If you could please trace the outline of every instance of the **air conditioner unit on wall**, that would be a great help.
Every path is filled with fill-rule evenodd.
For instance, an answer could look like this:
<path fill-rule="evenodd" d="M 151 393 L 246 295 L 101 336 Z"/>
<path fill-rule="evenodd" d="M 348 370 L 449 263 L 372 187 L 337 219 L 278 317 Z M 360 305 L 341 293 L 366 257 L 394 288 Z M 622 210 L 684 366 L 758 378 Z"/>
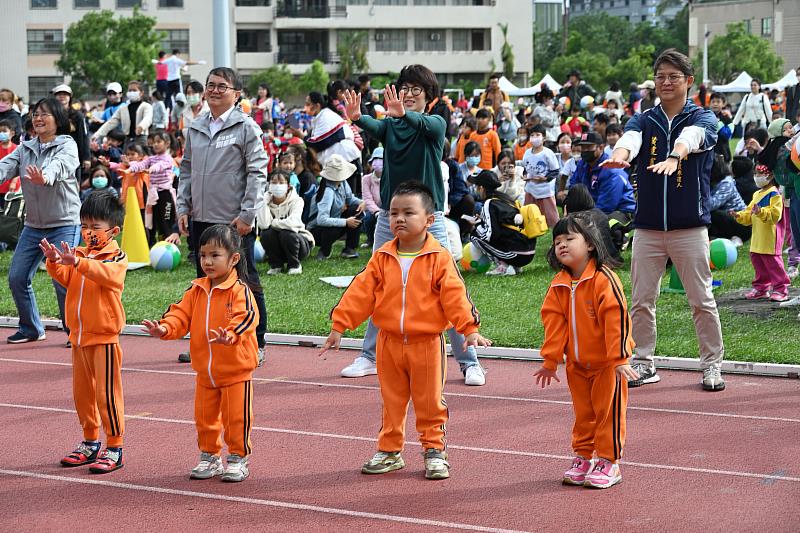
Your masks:
<path fill-rule="evenodd" d="M 440 41 L 441 39 L 441 34 L 437 32 L 436 33 L 432 33 L 429 35 L 429 39 L 432 41 Z"/>
<path fill-rule="evenodd" d="M 384 34 L 380 32 L 376 32 L 374 38 L 375 41 L 380 41 L 385 40 L 385 34 Z"/>

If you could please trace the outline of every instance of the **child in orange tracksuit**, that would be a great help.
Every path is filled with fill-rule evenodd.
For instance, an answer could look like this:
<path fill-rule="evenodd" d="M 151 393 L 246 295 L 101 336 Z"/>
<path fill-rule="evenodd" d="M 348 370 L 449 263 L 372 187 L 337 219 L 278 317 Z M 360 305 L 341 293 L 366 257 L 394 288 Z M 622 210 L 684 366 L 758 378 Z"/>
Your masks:
<path fill-rule="evenodd" d="M 382 426 L 378 439 L 378 452 L 361 469 L 364 474 L 380 474 L 403 468 L 405 464 L 401 456 L 409 398 L 413 401 L 416 417 L 416 425 L 424 451 L 426 479 L 441 479 L 449 477 L 445 438 L 445 426 L 449 413 L 443 397 L 443 387 L 446 376 L 446 352 L 442 332 L 454 324 L 458 332 L 464 334 L 468 345 L 490 345 L 489 341 L 478 335 L 479 317 L 450 254 L 426 231 L 434 223 L 434 205 L 431 190 L 421 183 L 410 181 L 398 186 L 391 201 L 389 213 L 390 227 L 396 238 L 375 252 L 364 270 L 354 279 L 332 312 L 332 330 L 319 355 L 333 347 L 338 349 L 343 331 L 357 327 L 371 316 L 379 330 L 377 345 L 377 370 L 383 404 Z"/>
<path fill-rule="evenodd" d="M 82 205 L 80 212 L 82 238 L 87 246 L 74 248 L 61 242 L 61 250 L 43 238 L 40 247 L 46 258 L 46 270 L 57 282 L 67 287 L 65 321 L 70 330 L 69 339 L 72 350 L 73 376 L 73 397 L 79 420 L 83 429 L 83 441 L 76 450 L 63 458 L 60 463 L 67 468 L 90 464 L 91 473 L 109 473 L 124 466 L 122 451 L 125 422 L 121 374 L 122 352 L 119 345 L 119 335 L 125 324 L 125 313 L 120 301 L 127 269 L 127 256 L 112 238 L 119 233 L 124 217 L 124 210 L 113 193 L 99 190 L 91 194 Z M 99 430 L 101 422 L 107 437 L 107 448 L 100 452 Z"/>
<path fill-rule="evenodd" d="M 190 348 L 192 368 L 197 372 L 195 398 L 195 419 L 201 453 L 200 462 L 191 472 L 190 479 L 208 479 L 222 473 L 222 481 L 239 482 L 249 477 L 250 435 L 252 424 L 252 374 L 258 363 L 258 347 L 255 332 L 259 317 L 254 297 L 247 283 L 247 268 L 238 233 L 228 225 L 215 225 L 205 229 L 200 238 L 199 261 L 206 277 L 195 279 L 180 301 L 170 306 L 160 321 L 143 321 L 145 328 L 150 335 L 167 340 L 179 339 L 191 332 Z M 223 431 L 228 450 L 227 467 L 223 468 L 221 457 Z"/>
<path fill-rule="evenodd" d="M 545 338 L 541 351 L 545 363 L 535 374 L 537 383 L 543 387 L 558 379 L 556 369 L 566 353 L 566 372 L 575 414 L 572 444 L 576 456 L 570 469 L 564 474 L 563 483 L 598 488 L 609 488 L 622 480 L 618 462 L 622 455 L 626 436 L 626 412 L 628 392 L 628 379 L 637 379 L 638 375 L 629 364 L 634 344 L 631 337 L 631 323 L 621 282 L 609 267 L 614 261 L 605 246 L 599 230 L 586 213 L 577 213 L 560 220 L 553 229 L 553 245 L 548 253 L 548 261 L 553 268 L 560 270 L 551 283 L 541 309 Z"/>

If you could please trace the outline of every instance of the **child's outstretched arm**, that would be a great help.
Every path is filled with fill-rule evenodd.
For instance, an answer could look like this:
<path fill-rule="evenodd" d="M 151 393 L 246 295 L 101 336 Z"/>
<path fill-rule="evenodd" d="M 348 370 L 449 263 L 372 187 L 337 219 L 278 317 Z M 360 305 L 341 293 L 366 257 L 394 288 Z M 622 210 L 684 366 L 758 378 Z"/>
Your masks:
<path fill-rule="evenodd" d="M 170 305 L 160 320 L 156 324 L 164 330 L 157 330 L 162 333 L 155 336 L 149 329 L 148 322 L 152 325 L 154 323 L 147 320 L 143 323 L 148 333 L 164 340 L 175 340 L 183 337 L 188 333 L 191 322 L 192 310 L 195 304 L 197 296 L 197 291 L 203 290 L 193 285 L 185 293 L 180 301 Z"/>
<path fill-rule="evenodd" d="M 553 369 L 548 368 L 543 365 L 534 374 L 536 380 L 536 384 L 541 386 L 542 389 L 551 384 L 552 380 L 554 380 L 560 383 L 560 380 L 557 375 L 557 371 Z"/>
<path fill-rule="evenodd" d="M 382 282 L 382 274 L 375 255 L 368 263 L 365 269 L 356 276 L 345 291 L 337 305 L 331 310 L 330 317 L 333 323 L 332 330 L 338 332 L 355 329 L 372 315 L 375 304 L 375 295 Z"/>
<path fill-rule="evenodd" d="M 46 259 L 46 267 L 49 275 L 56 281 L 63 286 L 68 286 L 75 269 L 61 263 L 61 251 L 54 245 L 45 238 L 40 241 L 39 246 Z"/>
<path fill-rule="evenodd" d="M 318 354 L 319 357 L 323 356 L 328 350 L 332 348 L 338 351 L 340 346 L 341 339 L 343 334 L 335 330 L 331 330 L 329 335 Z"/>
<path fill-rule="evenodd" d="M 479 333 L 475 332 L 466 336 L 463 348 L 465 350 L 470 346 L 477 348 L 478 346 L 482 346 L 487 347 L 492 345 L 492 341 L 482 336 Z"/>
<path fill-rule="evenodd" d="M 142 321 L 143 330 L 153 337 L 161 338 L 167 334 L 167 329 L 156 321 L 146 320 L 146 319 Z"/>

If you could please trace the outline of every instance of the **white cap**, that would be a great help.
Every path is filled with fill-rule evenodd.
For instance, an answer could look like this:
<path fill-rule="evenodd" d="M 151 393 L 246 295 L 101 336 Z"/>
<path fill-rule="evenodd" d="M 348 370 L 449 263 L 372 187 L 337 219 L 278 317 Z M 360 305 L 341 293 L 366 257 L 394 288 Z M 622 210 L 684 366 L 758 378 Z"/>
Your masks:
<path fill-rule="evenodd" d="M 638 86 L 639 89 L 655 89 L 655 84 L 653 80 L 647 80 Z"/>
<path fill-rule="evenodd" d="M 108 92 L 112 91 L 116 93 L 122 93 L 122 89 L 121 85 L 117 82 L 112 82 L 108 84 L 106 88 L 106 92 Z"/>
<path fill-rule="evenodd" d="M 51 92 L 55 95 L 55 94 L 63 92 L 68 94 L 72 96 L 73 92 L 69 85 L 64 84 L 60 84 L 53 88 Z"/>

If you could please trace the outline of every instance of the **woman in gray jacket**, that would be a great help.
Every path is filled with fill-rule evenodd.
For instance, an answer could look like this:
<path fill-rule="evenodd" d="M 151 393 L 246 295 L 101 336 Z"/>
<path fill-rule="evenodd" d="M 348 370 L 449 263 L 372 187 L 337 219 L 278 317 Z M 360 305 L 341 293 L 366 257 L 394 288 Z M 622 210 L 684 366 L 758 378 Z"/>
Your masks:
<path fill-rule="evenodd" d="M 9 272 L 9 285 L 19 316 L 18 331 L 6 339 L 8 343 L 16 344 L 46 339 L 32 286 L 32 279 L 43 256 L 38 243 L 44 238 L 53 243 L 67 242 L 70 246 L 78 245 L 80 238 L 80 209 L 79 188 L 75 173 L 79 163 L 77 144 L 69 135 L 70 125 L 66 109 L 53 97 L 38 101 L 30 112 L 36 137 L 21 144 L 15 151 L 0 161 L 0 183 L 22 175 L 22 189 L 27 210 L 25 223 L 13 256 Z M 63 324 L 66 289 L 53 280 Z"/>

